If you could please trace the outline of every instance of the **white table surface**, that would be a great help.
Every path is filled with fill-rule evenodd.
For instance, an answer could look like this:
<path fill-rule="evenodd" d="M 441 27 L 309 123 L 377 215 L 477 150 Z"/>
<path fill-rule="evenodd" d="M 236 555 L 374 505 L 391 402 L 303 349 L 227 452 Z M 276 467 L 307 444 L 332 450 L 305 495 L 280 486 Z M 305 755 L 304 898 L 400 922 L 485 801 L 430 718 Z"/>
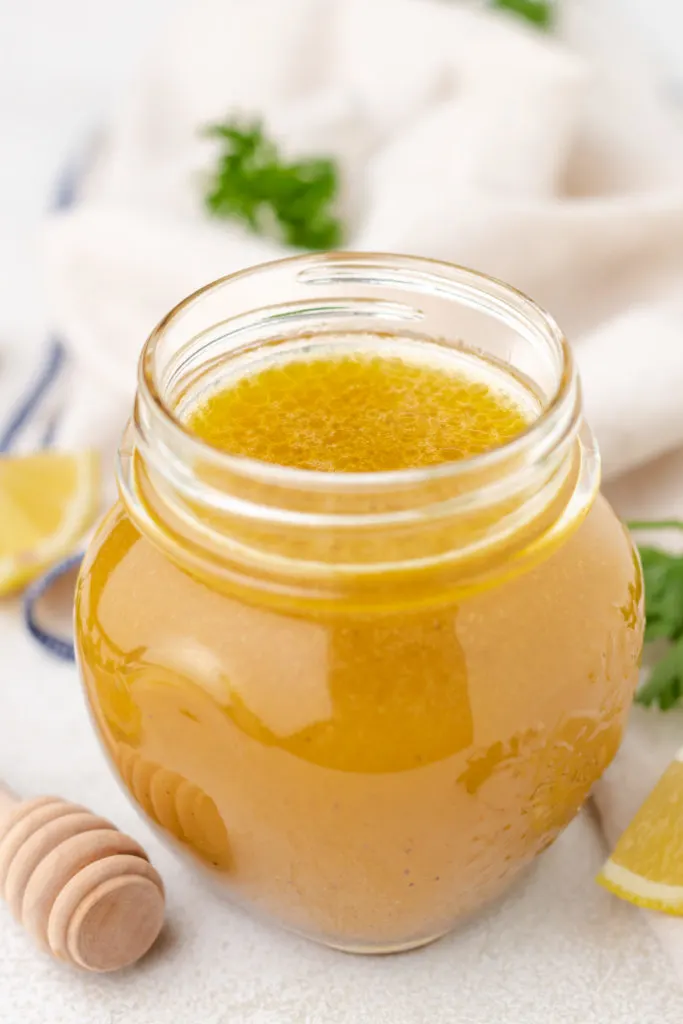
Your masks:
<path fill-rule="evenodd" d="M 570 860 L 571 835 L 560 840 L 523 885 L 538 890 L 538 913 L 525 924 L 536 941 L 543 941 L 549 954 L 535 965 L 524 958 L 525 935 L 509 932 L 519 889 L 500 908 L 467 927 L 467 937 L 478 936 L 480 955 L 496 971 L 486 991 L 471 989 L 478 976 L 472 964 L 458 960 L 463 943 L 457 935 L 428 950 L 393 962 L 341 957 L 240 919 L 240 962 L 232 945 L 230 912 L 203 891 L 138 821 L 109 775 L 88 725 L 73 668 L 58 664 L 33 645 L 18 627 L 18 606 L 11 601 L 0 606 L 0 776 L 20 791 L 30 795 L 49 789 L 101 808 L 146 844 L 168 882 L 171 926 L 165 942 L 142 971 L 105 979 L 76 976 L 38 954 L 0 907 L 0 1022 L 11 1024 L 327 1024 L 461 1024 L 560 1022 L 580 1024 L 679 1024 L 683 1018 L 683 994 L 640 913 L 593 888 L 592 878 L 603 854 L 596 838 L 586 864 L 567 864 L 568 884 L 592 895 L 558 917 L 548 883 L 551 861 Z M 0 0 L 0 385 L 20 352 L 39 346 L 48 324 L 40 283 L 40 222 L 59 171 L 88 128 L 102 122 L 162 16 L 176 0 Z M 672 73 L 683 83 L 683 4 L 678 0 L 604 0 L 632 15 Z M 387 984 L 401 987 L 401 1022 L 386 1008 L 385 991 Z M 46 755 L 54 746 L 56 729 L 72 754 L 62 762 Z M 317 997 L 302 1004 L 298 994 L 318 978 Z M 187 907 L 199 905 L 207 928 L 198 931 Z M 554 962 L 572 965 L 566 977 L 549 970 Z M 234 965 L 249 959 L 247 984 Z M 260 978 L 260 958 L 277 969 Z M 571 829 L 590 830 L 585 813 Z M 224 935 L 217 949 L 209 936 Z M 197 965 L 188 979 L 187 964 Z"/>

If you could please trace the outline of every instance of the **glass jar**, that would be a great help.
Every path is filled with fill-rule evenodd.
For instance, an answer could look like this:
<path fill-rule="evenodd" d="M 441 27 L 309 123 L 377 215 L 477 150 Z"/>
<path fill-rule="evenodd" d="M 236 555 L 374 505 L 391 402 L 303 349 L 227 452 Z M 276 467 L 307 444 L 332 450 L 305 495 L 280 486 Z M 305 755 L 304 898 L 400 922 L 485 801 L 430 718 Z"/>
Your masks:
<path fill-rule="evenodd" d="M 641 574 L 629 537 L 599 492 L 599 457 L 581 413 L 580 393 L 571 352 L 553 320 L 526 297 L 501 283 L 464 269 L 417 258 L 343 253 L 302 256 L 228 277 L 197 292 L 167 315 L 143 349 L 135 410 L 119 455 L 120 502 L 108 513 L 84 560 L 77 593 L 77 649 L 86 691 L 99 735 L 123 784 L 153 823 L 239 901 L 298 933 L 347 951 L 384 952 L 420 946 L 449 931 L 457 920 L 497 895 L 570 821 L 617 750 L 636 681 L 643 626 Z M 197 394 L 231 367 L 245 373 L 266 354 L 271 361 L 303 348 L 314 354 L 330 334 L 373 337 L 387 351 L 407 342 L 431 358 L 475 353 L 524 380 L 538 398 L 539 413 L 525 432 L 501 447 L 459 462 L 383 473 L 327 473 L 281 467 L 227 454 L 201 441 L 183 424 Z"/>

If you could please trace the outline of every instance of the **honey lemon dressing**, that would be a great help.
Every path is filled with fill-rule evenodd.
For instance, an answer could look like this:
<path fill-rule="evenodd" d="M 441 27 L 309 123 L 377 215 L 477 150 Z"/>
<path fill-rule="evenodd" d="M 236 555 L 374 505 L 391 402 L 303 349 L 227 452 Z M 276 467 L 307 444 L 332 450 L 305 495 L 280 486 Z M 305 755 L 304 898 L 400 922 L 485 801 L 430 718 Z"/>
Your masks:
<path fill-rule="evenodd" d="M 532 569 L 459 601 L 362 608 L 272 605 L 226 588 L 216 589 L 175 565 L 141 534 L 120 504 L 111 513 L 84 565 L 78 596 L 79 654 L 86 687 L 103 740 L 120 773 L 151 818 L 211 868 L 233 896 L 297 931 L 343 948 L 384 951 L 422 944 L 448 930 L 454 920 L 492 897 L 565 827 L 617 749 L 635 681 L 642 629 L 638 569 L 627 537 L 600 497 L 581 524 Z M 539 413 L 538 400 L 524 382 L 474 353 L 420 349 L 419 341 L 385 338 L 373 346 L 331 341 L 326 350 L 282 360 L 274 348 L 242 374 L 224 375 L 185 406 L 182 415 L 190 432 L 224 452 L 286 467 L 335 474 L 371 473 L 428 467 L 473 457 L 516 439 Z M 193 816 L 148 782 L 160 773 L 177 790 L 192 793 Z"/>

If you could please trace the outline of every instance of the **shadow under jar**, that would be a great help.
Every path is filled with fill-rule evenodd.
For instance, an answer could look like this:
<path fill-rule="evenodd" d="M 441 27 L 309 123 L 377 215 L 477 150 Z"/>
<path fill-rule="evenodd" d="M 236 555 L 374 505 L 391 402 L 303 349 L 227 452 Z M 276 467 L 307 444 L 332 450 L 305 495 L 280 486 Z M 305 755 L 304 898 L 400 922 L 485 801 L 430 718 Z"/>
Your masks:
<path fill-rule="evenodd" d="M 209 285 L 173 310 L 152 334 L 143 352 L 135 411 L 119 453 L 120 502 L 107 514 L 82 564 L 76 610 L 78 658 L 97 730 L 119 776 L 135 800 L 167 837 L 215 876 L 231 897 L 291 930 L 332 946 L 355 952 L 388 952 L 427 944 L 501 891 L 570 821 L 617 750 L 636 681 L 643 626 L 641 571 L 628 535 L 599 492 L 599 457 L 581 414 L 580 394 L 571 352 L 553 320 L 522 294 L 498 282 L 455 266 L 409 257 L 343 253 L 305 256 L 250 270 Z M 217 386 L 285 360 L 313 358 L 331 351 L 359 351 L 505 378 L 534 408 L 527 429 L 497 448 L 454 462 L 382 472 L 326 472 L 276 465 L 225 453 L 194 434 L 187 425 L 192 408 Z"/>

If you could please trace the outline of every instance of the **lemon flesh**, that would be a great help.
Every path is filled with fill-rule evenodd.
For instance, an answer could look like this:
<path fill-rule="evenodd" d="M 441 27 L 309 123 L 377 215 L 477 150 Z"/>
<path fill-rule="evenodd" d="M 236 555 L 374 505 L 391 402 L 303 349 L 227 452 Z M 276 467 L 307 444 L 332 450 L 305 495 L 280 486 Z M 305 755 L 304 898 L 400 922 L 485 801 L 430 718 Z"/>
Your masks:
<path fill-rule="evenodd" d="M 97 455 L 93 452 L 67 453 L 49 451 L 26 456 L 0 458 L 0 595 L 5 595 L 25 585 L 56 561 L 72 552 L 97 515 L 99 504 L 99 476 Z"/>
<path fill-rule="evenodd" d="M 614 894 L 639 906 L 683 917 L 683 750 L 681 750 L 661 778 L 619 840 L 612 854 L 598 876 L 598 882 Z"/>

